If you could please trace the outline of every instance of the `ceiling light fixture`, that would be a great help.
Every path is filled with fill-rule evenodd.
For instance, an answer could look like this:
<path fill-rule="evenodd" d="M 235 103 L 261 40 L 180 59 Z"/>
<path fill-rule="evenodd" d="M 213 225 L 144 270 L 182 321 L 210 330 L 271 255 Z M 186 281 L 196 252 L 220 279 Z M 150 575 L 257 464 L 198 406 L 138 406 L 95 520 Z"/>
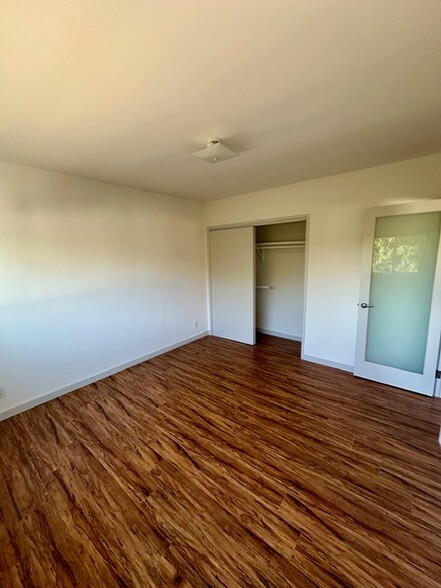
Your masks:
<path fill-rule="evenodd" d="M 220 140 L 217 139 L 209 141 L 206 148 L 197 151 L 192 153 L 192 155 L 213 164 L 235 157 L 239 154 L 226 147 Z"/>

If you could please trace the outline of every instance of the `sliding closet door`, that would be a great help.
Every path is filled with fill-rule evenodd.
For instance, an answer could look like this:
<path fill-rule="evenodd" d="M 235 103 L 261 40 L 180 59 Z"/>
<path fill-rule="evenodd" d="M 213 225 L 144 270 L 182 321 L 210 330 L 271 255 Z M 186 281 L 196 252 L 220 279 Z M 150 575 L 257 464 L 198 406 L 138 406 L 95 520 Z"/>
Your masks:
<path fill-rule="evenodd" d="M 244 227 L 246 228 L 227 229 L 210 231 L 211 302 L 212 320 L 212 331 L 213 335 L 236 341 L 255 345 L 255 248 L 254 227 Z"/>

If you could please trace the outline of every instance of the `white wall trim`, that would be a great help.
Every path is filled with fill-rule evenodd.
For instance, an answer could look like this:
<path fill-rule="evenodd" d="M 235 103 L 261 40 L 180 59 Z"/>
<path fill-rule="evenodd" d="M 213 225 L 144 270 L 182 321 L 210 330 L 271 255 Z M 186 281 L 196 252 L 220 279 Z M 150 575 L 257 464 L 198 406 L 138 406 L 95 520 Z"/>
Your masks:
<path fill-rule="evenodd" d="M 202 338 L 208 335 L 208 331 L 204 331 L 194 336 L 184 339 L 165 347 L 156 350 L 123 363 L 117 365 L 78 381 L 31 399 L 0 412 L 0 421 L 4 420 L 34 407 L 71 392 L 131 367 L 177 348 Z"/>
<path fill-rule="evenodd" d="M 301 359 L 305 361 L 309 361 L 310 362 L 315 363 L 329 367 L 331 367 L 352 373 L 353 373 L 354 366 L 353 365 L 337 362 L 323 358 L 302 354 Z"/>
<path fill-rule="evenodd" d="M 260 333 L 268 335 L 282 338 L 286 339 L 301 342 L 303 337 L 299 336 L 290 334 L 273 330 L 261 328 L 258 327 L 256 330 Z"/>
<path fill-rule="evenodd" d="M 207 228 L 208 231 L 215 230 L 221 230 L 231 228 L 238 228 L 252 226 L 256 227 L 271 224 L 284 224 L 294 222 L 301 222 L 307 220 L 308 215 L 302 214 L 304 215 L 287 216 L 272 218 L 262 218 L 254 220 L 216 225 L 208 225 Z"/>

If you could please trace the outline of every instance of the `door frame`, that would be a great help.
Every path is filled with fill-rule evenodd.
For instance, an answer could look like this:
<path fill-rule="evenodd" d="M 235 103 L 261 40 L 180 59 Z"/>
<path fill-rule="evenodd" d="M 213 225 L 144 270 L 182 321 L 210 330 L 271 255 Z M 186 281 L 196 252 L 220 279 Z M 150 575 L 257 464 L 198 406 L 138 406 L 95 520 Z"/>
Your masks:
<path fill-rule="evenodd" d="M 303 304 L 302 338 L 301 345 L 301 359 L 308 359 L 304 357 L 306 334 L 307 287 L 308 283 L 309 248 L 310 218 L 310 214 L 301 214 L 293 216 L 259 219 L 234 223 L 230 223 L 218 225 L 211 225 L 206 227 L 206 258 L 207 280 L 207 297 L 208 303 L 207 308 L 208 330 L 208 334 L 212 336 L 212 303 L 211 280 L 210 251 L 210 231 L 235 228 L 248 227 L 255 227 L 273 224 L 281 224 L 306 221 L 305 240 L 305 262 L 304 281 Z"/>
<path fill-rule="evenodd" d="M 418 374 L 365 361 L 367 341 L 367 327 L 369 315 L 369 311 L 360 307 L 361 302 L 369 303 L 375 222 L 378 217 L 435 212 L 441 212 L 441 199 L 423 200 L 402 204 L 377 207 L 366 210 L 364 219 L 361 270 L 354 368 L 354 375 L 430 396 L 434 396 L 436 373 L 438 363 L 441 339 L 441 234 L 439 241 L 433 288 L 426 353 L 423 374 Z M 402 371 L 401 377 L 398 372 Z"/>

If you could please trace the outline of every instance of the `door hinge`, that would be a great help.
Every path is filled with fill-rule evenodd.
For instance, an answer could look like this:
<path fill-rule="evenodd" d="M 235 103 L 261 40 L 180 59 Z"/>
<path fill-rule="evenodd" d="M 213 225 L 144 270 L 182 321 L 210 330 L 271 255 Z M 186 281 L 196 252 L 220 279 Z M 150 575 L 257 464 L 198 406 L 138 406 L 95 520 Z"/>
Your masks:
<path fill-rule="evenodd" d="M 441 370 L 437 370 L 436 373 L 436 379 L 441 379 Z"/>

